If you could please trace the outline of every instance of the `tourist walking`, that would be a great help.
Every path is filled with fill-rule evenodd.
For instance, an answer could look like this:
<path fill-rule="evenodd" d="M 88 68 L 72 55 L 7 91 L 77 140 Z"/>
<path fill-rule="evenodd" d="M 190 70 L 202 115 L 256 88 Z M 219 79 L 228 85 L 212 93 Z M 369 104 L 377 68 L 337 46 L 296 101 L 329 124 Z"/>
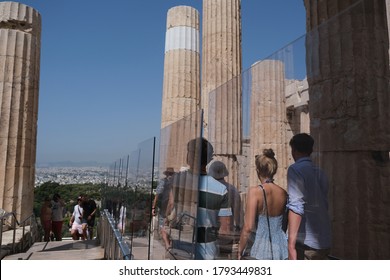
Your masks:
<path fill-rule="evenodd" d="M 226 186 L 228 192 L 228 196 L 229 204 L 231 208 L 232 214 L 230 222 L 230 230 L 239 232 L 241 227 L 241 217 L 242 213 L 241 204 L 241 200 L 240 195 L 236 187 L 226 181 L 225 178 L 229 175 L 229 171 L 228 171 L 226 166 L 223 162 L 219 161 L 212 161 L 208 167 L 208 174 Z"/>
<path fill-rule="evenodd" d="M 241 200 L 240 195 L 236 187 L 226 181 L 225 179 L 229 174 L 226 165 L 221 161 L 212 161 L 208 166 L 207 170 L 208 174 L 218 181 L 226 186 L 228 193 L 228 200 L 232 211 L 232 215 L 230 218 L 230 226 L 229 233 L 224 235 L 220 234 L 218 236 L 218 243 L 221 254 L 227 254 L 228 258 L 234 258 L 237 256 L 233 252 L 239 236 L 241 225 L 241 216 L 242 212 L 241 205 Z"/>
<path fill-rule="evenodd" d="M 126 226 L 126 215 L 127 209 L 125 205 L 125 202 L 126 201 L 122 200 L 120 209 L 119 210 L 119 220 L 117 225 L 117 229 L 123 234 L 124 234 Z"/>
<path fill-rule="evenodd" d="M 241 233 L 238 251 L 238 259 L 241 259 L 253 230 L 256 230 L 254 241 L 250 251 L 250 257 L 257 259 L 275 259 L 282 260 L 288 258 L 287 241 L 287 237 L 282 228 L 283 215 L 285 211 L 287 196 L 287 192 L 278 185 L 274 183 L 274 176 L 277 172 L 278 164 L 272 149 L 265 149 L 262 155 L 256 156 L 255 160 L 257 175 L 261 183 L 260 185 L 249 188 L 247 196 L 247 203 L 243 228 Z M 257 221 L 257 229 L 256 226 L 256 219 Z"/>
<path fill-rule="evenodd" d="M 44 231 L 44 240 L 45 242 L 50 241 L 50 237 L 52 228 L 52 215 L 51 200 L 49 197 L 45 197 L 44 201 L 41 207 L 40 214 L 40 219 L 42 227 Z"/>
<path fill-rule="evenodd" d="M 54 237 L 56 241 L 61 241 L 62 239 L 62 231 L 64 214 L 64 210 L 65 204 L 58 193 L 57 193 L 53 195 L 52 204 L 52 231 L 54 235 Z"/>
<path fill-rule="evenodd" d="M 195 251 L 195 259 L 204 259 L 211 260 L 216 259 L 219 255 L 219 250 L 217 242 L 218 234 L 228 234 L 230 227 L 230 221 L 232 214 L 228 199 L 228 192 L 226 186 L 207 174 L 206 166 L 212 159 L 214 153 L 213 146 L 204 138 L 195 138 L 188 142 L 187 147 L 187 162 L 189 169 L 174 176 L 174 191 L 179 192 L 180 189 L 185 190 L 197 190 L 198 194 L 197 221 L 197 236 Z"/>
<path fill-rule="evenodd" d="M 93 231 L 95 223 L 95 219 L 97 208 L 96 202 L 92 199 L 88 199 L 88 197 L 84 195 L 83 200 L 83 231 L 87 231 L 87 236 L 89 239 L 93 239 Z"/>
<path fill-rule="evenodd" d="M 71 231 L 71 235 L 73 239 L 73 240 L 77 240 L 81 237 L 82 241 L 86 239 L 86 231 L 83 230 L 83 210 L 84 212 L 82 205 L 82 196 L 78 196 L 77 203 L 74 207 L 73 213 L 71 219 L 70 218 Z"/>
<path fill-rule="evenodd" d="M 309 135 L 305 133 L 294 135 L 290 141 L 291 152 L 295 162 L 288 168 L 287 179 L 289 199 L 287 206 L 289 210 L 288 215 L 288 245 L 289 259 L 326 259 L 330 252 L 331 242 L 331 233 L 330 218 L 328 212 L 328 179 L 324 172 L 313 163 L 310 157 L 312 153 L 314 144 L 314 139 Z"/>

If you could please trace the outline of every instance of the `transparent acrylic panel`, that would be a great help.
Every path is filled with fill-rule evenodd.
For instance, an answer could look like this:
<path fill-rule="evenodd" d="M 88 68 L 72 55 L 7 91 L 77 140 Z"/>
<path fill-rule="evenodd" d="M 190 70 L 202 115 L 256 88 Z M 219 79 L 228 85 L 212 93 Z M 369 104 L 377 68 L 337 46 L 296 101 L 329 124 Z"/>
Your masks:
<path fill-rule="evenodd" d="M 200 111 L 161 130 L 158 152 L 154 153 L 157 161 L 153 197 L 157 210 L 152 220 L 152 243 L 150 249 L 152 259 L 198 259 L 203 257 L 197 254 L 195 248 L 208 249 L 210 259 L 237 259 L 239 251 L 243 250 L 257 258 L 271 258 L 268 228 L 263 209 L 260 181 L 256 169 L 256 156 L 263 154 L 264 149 L 272 149 L 279 168 L 273 178 L 280 197 L 284 197 L 287 189 L 287 168 L 294 163 L 289 145 L 290 138 L 299 133 L 308 133 L 315 139 L 314 151 L 310 158 L 327 174 L 329 181 L 329 211 L 331 219 L 333 244 L 331 254 L 337 258 L 352 259 L 388 259 L 390 242 L 389 205 L 390 180 L 389 174 L 390 128 L 388 124 L 390 109 L 390 84 L 388 32 L 384 15 L 384 2 L 361 0 L 342 11 L 330 10 L 334 16 L 313 27 L 309 33 L 264 59 L 254 63 L 252 67 L 207 95 L 209 99 L 208 119 L 203 119 Z M 140 150 L 130 154 L 128 177 L 128 187 L 133 190 L 139 186 L 140 166 Z M 120 167 L 122 162 L 118 161 L 109 168 L 107 179 L 107 189 L 118 186 L 118 178 L 124 177 Z M 279 213 L 270 212 L 273 240 L 280 244 L 284 243 Z M 167 175 L 172 176 L 164 212 L 155 200 Z M 188 146 L 190 140 L 205 137 L 212 147 L 206 145 L 209 152 L 203 158 L 214 157 L 205 169 L 201 164 L 202 146 L 196 141 Z M 285 252 L 280 247 L 273 247 L 274 258 L 285 258 Z M 256 197 L 254 204 L 247 198 L 250 191 L 250 198 Z M 238 243 L 240 236 L 243 241 L 240 248 Z M 189 147 L 192 156 L 188 156 Z"/>
<path fill-rule="evenodd" d="M 106 178 L 106 183 L 102 191 L 102 195 L 103 205 L 104 209 L 106 209 L 116 217 L 118 209 L 117 210 L 118 201 L 122 194 L 122 191 L 120 187 L 120 182 L 121 164 L 121 159 L 116 161 L 109 166 Z"/>
<path fill-rule="evenodd" d="M 104 205 L 114 217 L 116 224 L 116 228 L 121 234 L 122 241 L 126 242 L 132 251 L 135 243 L 137 250 L 137 258 L 144 259 L 149 259 L 150 255 L 150 232 L 151 212 L 152 192 L 155 173 L 155 138 L 151 138 L 140 143 L 135 151 L 111 164 L 108 171 L 107 179 L 107 183 L 103 191 Z"/>
<path fill-rule="evenodd" d="M 214 159 L 223 163 L 226 167 L 224 179 L 240 192 L 242 209 L 245 218 L 254 217 L 259 219 L 245 220 L 253 230 L 239 233 L 246 236 L 248 250 L 256 258 L 271 258 L 271 249 L 267 240 L 260 237 L 268 236 L 264 211 L 255 211 L 256 215 L 250 214 L 251 205 L 247 195 L 250 187 L 250 197 L 263 197 L 259 187 L 260 182 L 256 169 L 256 156 L 263 154 L 264 149 L 272 149 L 278 164 L 277 172 L 274 176 L 274 183 L 282 189 L 287 190 L 287 169 L 294 161 L 288 144 L 293 135 L 306 132 L 313 137 L 315 142 L 312 160 L 327 174 L 329 181 L 329 211 L 331 215 L 334 244 L 332 254 L 340 258 L 382 258 L 389 255 L 383 249 L 376 246 L 376 240 L 381 240 L 381 244 L 389 244 L 388 223 L 389 216 L 372 219 L 379 212 L 389 212 L 389 205 L 378 201 L 379 197 L 389 196 L 390 179 L 385 175 L 390 169 L 389 162 L 390 128 L 387 124 L 389 117 L 389 53 L 388 37 L 383 9 L 385 4 L 380 1 L 360 1 L 324 22 L 305 36 L 300 38 L 266 58 L 256 63 L 248 70 L 209 94 L 209 119 L 205 120 L 208 138 L 214 147 Z M 220 231 L 218 237 L 220 253 L 216 258 L 234 258 L 237 254 L 237 235 L 223 236 Z M 356 234 L 367 236 L 365 232 L 371 232 L 370 245 L 362 244 Z M 280 233 L 281 218 L 271 215 L 271 224 L 277 225 Z M 274 258 L 284 258 L 286 253 L 273 247 Z M 250 239 L 258 241 L 251 247 Z M 379 229 L 379 224 L 386 224 L 385 228 Z M 283 238 L 275 233 L 273 239 Z M 237 102 L 241 97 L 242 103 Z"/>
<path fill-rule="evenodd" d="M 155 156 L 155 138 L 151 138 L 140 143 L 137 150 L 132 152 L 129 157 L 128 186 L 123 188 L 123 194 L 121 203 L 122 211 L 119 212 L 118 228 L 123 231 L 123 238 L 128 241 L 129 245 L 133 249 L 135 244 L 142 249 L 137 249 L 139 255 L 138 258 L 144 259 L 148 259 L 150 254 L 150 231 L 151 211 L 152 193 L 154 176 Z M 125 223 L 121 223 L 124 219 Z M 125 218 L 121 217 L 125 215 Z"/>
<path fill-rule="evenodd" d="M 209 103 L 208 120 L 206 120 L 208 140 L 214 148 L 214 155 L 213 160 L 207 167 L 208 174 L 218 182 L 208 180 L 206 192 L 217 193 L 216 189 L 221 189 L 221 185 L 225 187 L 226 193 L 220 193 L 220 202 L 216 206 L 217 196 L 211 201 L 207 200 L 206 209 L 219 208 L 217 216 L 216 229 L 217 253 L 212 257 L 216 259 L 237 259 L 239 250 L 244 250 L 238 246 L 240 235 L 243 235 L 246 251 L 249 255 L 256 235 L 270 235 L 263 231 L 268 226 L 264 222 L 264 212 L 252 211 L 260 205 L 249 204 L 247 195 L 250 188 L 256 190 L 250 192 L 259 202 L 262 195 L 258 186 L 261 182 L 256 171 L 255 157 L 263 154 L 264 149 L 272 149 L 278 164 L 278 169 L 273 178 L 281 193 L 286 199 L 287 179 L 287 169 L 292 160 L 288 146 L 289 139 L 292 135 L 290 124 L 299 125 L 288 120 L 288 112 L 294 115 L 296 110 L 307 112 L 308 100 L 306 75 L 305 56 L 305 39 L 301 37 L 272 55 L 260 61 L 254 63 L 251 68 L 209 94 Z M 256 241 L 253 253 L 254 257 L 271 258 L 268 243 Z M 278 240 L 283 237 L 286 242 L 286 234 L 280 230 L 274 238 Z M 226 209 L 225 199 L 222 194 L 226 195 L 231 214 L 229 218 L 224 217 L 230 212 Z M 251 226 L 249 232 L 242 230 L 245 222 Z M 309 127 L 309 123 L 300 124 L 298 129 Z M 262 254 L 256 256 L 254 252 L 260 250 Z M 275 218 L 273 223 L 278 223 L 279 218 Z M 292 100 L 299 97 L 299 102 Z M 285 252 L 282 258 L 286 258 Z"/>
<path fill-rule="evenodd" d="M 190 145 L 194 139 L 199 139 L 201 135 L 202 125 L 202 112 L 198 111 L 162 129 L 161 128 L 159 143 L 159 160 L 158 175 L 159 181 L 155 192 L 153 228 L 154 244 L 152 257 L 156 259 L 195 259 L 196 234 L 196 225 L 198 194 L 199 160 L 199 145 Z"/>

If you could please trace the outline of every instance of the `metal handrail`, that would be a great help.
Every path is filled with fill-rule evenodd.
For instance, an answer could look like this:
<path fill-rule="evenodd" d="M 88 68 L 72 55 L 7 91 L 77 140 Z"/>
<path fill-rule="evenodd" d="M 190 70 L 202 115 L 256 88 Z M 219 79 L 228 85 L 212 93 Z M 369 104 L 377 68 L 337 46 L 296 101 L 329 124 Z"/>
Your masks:
<path fill-rule="evenodd" d="M 196 229 L 197 219 L 193 216 L 192 216 L 187 213 L 184 212 L 179 214 L 179 217 L 177 222 L 177 226 L 179 230 L 178 238 L 177 241 L 181 242 L 182 231 L 183 221 L 186 217 L 187 218 L 194 221 L 191 223 L 193 224 L 193 228 L 191 246 L 191 251 L 185 250 L 187 249 L 180 248 L 180 244 L 177 248 L 172 247 L 172 249 L 175 249 L 182 250 L 188 253 L 190 257 L 190 259 L 194 259 L 195 258 L 196 240 L 196 232 L 195 227 Z M 174 256 L 173 255 L 170 249 L 169 252 L 172 256 Z"/>
<path fill-rule="evenodd" d="M 114 219 L 111 213 L 105 208 L 100 218 L 99 238 L 101 245 L 104 249 L 104 255 L 105 259 L 110 260 L 129 260 L 133 259 L 133 256 L 131 250 L 126 242 L 123 240 L 122 235 L 118 229 L 116 229 L 116 224 Z"/>
<path fill-rule="evenodd" d="M 11 254 L 17 253 L 16 252 L 15 248 L 16 242 L 16 233 L 17 227 L 22 227 L 22 232 L 21 245 L 22 251 L 24 247 L 26 227 L 28 225 L 30 225 L 30 232 L 29 230 L 30 235 L 28 239 L 28 249 L 32 246 L 34 238 L 33 238 L 35 233 L 37 232 L 37 226 L 35 217 L 34 213 L 31 214 L 21 222 L 18 221 L 15 213 L 13 212 L 9 212 L 4 214 L 0 217 L 1 218 L 0 225 L 0 256 L 3 249 L 2 247 L 3 235 L 3 228 L 4 220 L 6 220 L 10 218 L 12 219 L 11 223 L 11 227 L 13 231 L 13 234 L 11 248 Z"/>

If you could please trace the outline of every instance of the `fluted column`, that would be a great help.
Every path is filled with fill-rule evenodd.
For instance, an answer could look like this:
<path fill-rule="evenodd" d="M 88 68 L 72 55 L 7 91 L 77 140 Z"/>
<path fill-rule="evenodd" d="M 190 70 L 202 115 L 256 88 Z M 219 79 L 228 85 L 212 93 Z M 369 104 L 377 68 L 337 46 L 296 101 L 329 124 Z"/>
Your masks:
<path fill-rule="evenodd" d="M 178 6 L 170 9 L 167 15 L 167 24 L 165 48 L 164 74 L 163 89 L 162 112 L 162 119 L 161 128 L 165 127 L 200 109 L 200 78 L 199 27 L 199 14 L 197 10 L 191 7 L 185 6 Z"/>
<path fill-rule="evenodd" d="M 320 165 L 329 175 L 331 184 L 330 201 L 333 230 L 333 241 L 332 254 L 345 259 L 390 259 L 390 213 L 389 209 L 390 185 L 390 129 L 389 122 L 390 116 L 389 83 L 388 36 L 385 0 L 365 0 L 361 1 L 329 0 L 324 1 L 304 0 L 307 14 L 307 62 L 309 89 L 309 106 L 311 122 L 311 132 L 316 142 L 315 147 L 318 151 Z"/>
<path fill-rule="evenodd" d="M 287 122 L 285 108 L 285 71 L 283 62 L 275 60 L 265 60 L 257 63 L 251 68 L 252 76 L 251 115 L 250 138 L 251 147 L 250 160 L 250 186 L 254 186 L 260 183 L 257 176 L 255 161 L 255 155 L 261 155 L 264 149 L 272 148 L 278 163 L 278 170 L 275 179 L 275 183 L 286 189 L 286 173 L 288 162 L 288 154 L 286 140 L 286 126 Z"/>
<path fill-rule="evenodd" d="M 178 173 L 182 167 L 187 167 L 187 144 L 190 140 L 200 136 L 201 115 L 200 106 L 200 67 L 199 36 L 199 14 L 197 10 L 188 6 L 178 6 L 170 9 L 167 15 L 167 25 L 165 51 L 164 74 L 161 133 L 160 152 L 160 175 L 168 167 L 172 167 Z M 186 177 L 184 175 L 180 177 L 180 184 L 174 186 L 175 202 L 175 209 L 180 216 L 184 212 L 196 217 L 197 203 L 197 193 L 198 187 L 197 180 L 197 176 L 193 176 L 196 182 L 191 179 L 182 179 Z"/>
<path fill-rule="evenodd" d="M 386 0 L 386 13 L 387 19 L 388 33 L 389 39 L 390 37 L 390 0 Z M 389 56 L 390 54 L 390 47 L 389 49 Z"/>
<path fill-rule="evenodd" d="M 34 196 L 36 145 L 40 61 L 40 44 L 41 18 L 38 12 L 32 8 L 25 5 L 13 2 L 0 2 L 0 9 L 0 132 L 0 207 L 9 212 L 16 212 L 18 220 L 22 220 L 32 213 Z"/>
<path fill-rule="evenodd" d="M 162 132 L 162 143 L 161 158 L 165 164 L 160 168 L 172 167 L 177 171 L 186 161 L 186 143 L 193 137 L 197 136 L 194 123 L 198 121 L 200 106 L 200 72 L 199 31 L 199 14 L 197 10 L 188 6 L 177 6 L 168 10 L 167 16 L 164 71 L 162 107 L 162 120 L 161 124 Z"/>
<path fill-rule="evenodd" d="M 242 71 L 241 54 L 241 0 L 203 0 L 202 63 L 202 107 L 204 110 L 204 136 L 214 145 L 215 153 L 218 159 L 223 161 L 229 169 L 229 182 L 235 185 L 238 185 L 238 168 L 237 157 L 241 152 L 242 122 L 241 104 L 242 100 L 241 93 L 241 81 L 239 77 Z"/>

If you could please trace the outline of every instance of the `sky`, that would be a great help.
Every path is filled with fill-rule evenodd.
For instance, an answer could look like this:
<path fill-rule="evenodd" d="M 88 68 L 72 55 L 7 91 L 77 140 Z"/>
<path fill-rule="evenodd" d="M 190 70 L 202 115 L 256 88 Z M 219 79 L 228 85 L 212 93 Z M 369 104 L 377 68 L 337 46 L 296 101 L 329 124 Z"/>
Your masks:
<path fill-rule="evenodd" d="M 161 109 L 166 22 L 167 11 L 173 7 L 181 5 L 192 6 L 202 13 L 202 0 L 196 0 L 69 0 L 64 1 L 42 0 L 20 0 L 19 2 L 35 8 L 42 15 L 41 54 L 37 146 L 37 164 L 67 161 L 77 162 L 94 161 L 102 163 L 111 163 L 137 149 L 139 143 L 159 136 L 161 119 Z M 305 12 L 303 0 L 241 0 L 242 29 L 242 54 L 243 70 L 248 69 L 253 63 L 270 55 L 305 34 Z"/>

